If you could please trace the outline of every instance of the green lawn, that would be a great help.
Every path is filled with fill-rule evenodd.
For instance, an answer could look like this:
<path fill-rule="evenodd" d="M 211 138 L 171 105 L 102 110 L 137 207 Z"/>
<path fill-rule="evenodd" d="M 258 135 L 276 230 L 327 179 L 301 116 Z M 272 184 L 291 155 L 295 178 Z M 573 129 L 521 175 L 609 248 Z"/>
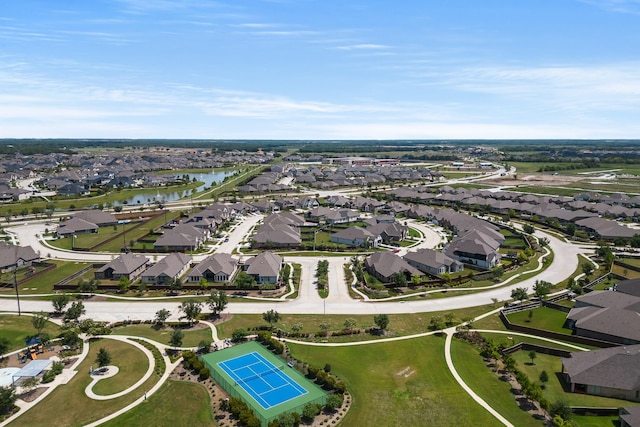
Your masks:
<path fill-rule="evenodd" d="M 145 402 L 122 415 L 104 424 L 105 427 L 136 426 L 172 427 L 178 426 L 207 427 L 215 425 L 210 407 L 210 396 L 203 386 L 194 383 L 169 380 L 154 394 Z"/>
<path fill-rule="evenodd" d="M 437 315 L 442 316 L 448 312 L 452 312 L 458 321 L 471 319 L 490 310 L 491 306 L 482 306 L 465 309 L 439 312 L 408 314 L 388 314 L 389 319 L 388 334 L 396 336 L 409 335 L 424 332 L 429 332 L 428 326 L 431 318 Z M 356 320 L 358 329 L 374 326 L 373 315 L 297 315 L 281 314 L 280 321 L 273 326 L 286 330 L 290 330 L 292 325 L 299 322 L 303 325 L 302 333 L 316 333 L 320 331 L 319 325 L 326 320 L 330 325 L 330 332 L 344 329 L 344 323 L 347 318 L 352 318 Z M 242 328 L 246 329 L 267 324 L 260 314 L 235 314 L 230 320 L 216 325 L 219 337 L 230 337 L 234 330 Z M 329 338 L 330 342 L 336 338 Z"/>
<path fill-rule="evenodd" d="M 569 392 L 562 378 L 561 372 L 562 366 L 561 361 L 559 357 L 538 353 L 532 366 L 528 351 L 520 351 L 513 354 L 517 362 L 518 368 L 528 375 L 531 380 L 538 380 L 540 373 L 546 369 L 550 379 L 543 392 L 545 396 L 551 402 L 562 400 L 566 401 L 569 405 L 576 406 L 603 407 L 617 407 L 633 405 L 634 403 L 628 401 L 603 397 Z"/>
<path fill-rule="evenodd" d="M 67 237 L 49 241 L 51 245 L 62 249 L 71 250 L 73 243 L 73 248 L 90 248 L 103 242 L 108 239 L 122 234 L 124 230 L 125 233 L 140 223 L 138 222 L 131 222 L 126 224 L 117 226 L 108 226 L 98 228 L 98 233 L 87 233 L 77 234 L 75 238 Z M 120 244 L 122 244 L 122 240 L 120 240 Z"/>
<path fill-rule="evenodd" d="M 294 357 L 317 366 L 331 365 L 331 371 L 344 381 L 353 397 L 352 407 L 341 425 L 346 427 L 355 426 L 496 426 L 501 424 L 471 399 L 455 381 L 446 367 L 444 359 L 444 339 L 440 337 L 427 337 L 392 343 L 382 343 L 364 347 L 357 346 L 333 348 L 290 345 Z"/>
<path fill-rule="evenodd" d="M 571 335 L 573 330 L 563 327 L 566 319 L 567 313 L 546 307 L 541 307 L 536 309 L 530 310 L 526 310 L 511 314 L 507 316 L 510 322 L 530 327 L 547 330 L 564 334 Z M 532 311 L 533 315 L 531 319 L 529 319 L 529 312 Z"/>
<path fill-rule="evenodd" d="M 125 390 L 135 384 L 147 372 L 149 365 L 149 361 L 146 355 L 138 348 L 130 344 L 118 341 L 114 341 L 110 347 L 111 361 L 110 365 L 118 366 L 118 372 L 115 376 L 101 380 L 93 387 L 93 391 L 99 395 L 111 395 Z"/>
<path fill-rule="evenodd" d="M 9 348 L 8 353 L 19 349 L 25 347 L 25 340 L 29 337 L 36 335 L 36 331 L 32 324 L 32 316 L 0 315 L 0 329 L 2 337 L 9 339 Z M 43 332 L 48 334 L 53 338 L 57 336 L 60 332 L 60 327 L 52 322 L 47 322 Z"/>
<path fill-rule="evenodd" d="M 114 329 L 112 333 L 115 335 L 129 335 L 146 338 L 156 341 L 163 344 L 169 344 L 169 342 L 173 328 L 167 327 L 160 329 L 156 329 L 148 324 L 141 324 L 137 325 L 130 325 Z M 212 342 L 211 328 L 207 327 L 206 328 L 196 329 L 183 329 L 184 334 L 183 343 L 184 347 L 197 347 L 202 340 Z"/>
<path fill-rule="evenodd" d="M 514 395 L 510 392 L 511 388 L 509 383 L 501 380 L 486 366 L 476 347 L 464 341 L 454 339 L 452 343 L 452 360 L 456 369 L 461 377 L 470 388 L 504 417 L 517 426 L 543 426 L 542 422 L 534 418 L 526 412 L 520 409 Z"/>
<path fill-rule="evenodd" d="M 88 356 L 77 368 L 78 373 L 65 385 L 60 386 L 53 392 L 39 403 L 36 408 L 30 410 L 15 420 L 11 425 L 17 427 L 25 426 L 26 427 L 39 426 L 58 427 L 81 426 L 104 417 L 124 407 L 140 397 L 156 383 L 159 378 L 155 373 L 143 384 L 131 393 L 125 396 L 111 400 L 101 401 L 93 400 L 87 397 L 84 391 L 86 387 L 91 381 L 88 371 L 91 366 L 96 366 L 95 361 L 99 347 L 104 347 L 112 353 L 113 362 L 115 363 L 118 356 L 115 350 L 120 347 L 120 343 L 114 340 L 104 339 L 91 342 Z"/>
<path fill-rule="evenodd" d="M 132 240 L 135 241 L 142 238 L 153 231 L 154 229 L 179 216 L 181 213 L 174 211 L 170 211 L 163 215 L 159 215 L 156 217 L 148 220 L 138 227 L 129 232 L 126 232 L 122 239 L 116 239 L 96 247 L 96 251 L 119 252 L 126 241 L 127 247 Z"/>
<path fill-rule="evenodd" d="M 52 293 L 54 284 L 89 265 L 90 264 L 75 262 L 69 262 L 54 260 L 50 260 L 46 262 L 57 264 L 56 268 L 49 271 L 43 275 L 34 278 L 20 285 L 20 295 L 38 294 L 45 293 Z M 15 290 L 12 288 L 0 288 L 0 293 L 5 294 L 14 294 Z"/>

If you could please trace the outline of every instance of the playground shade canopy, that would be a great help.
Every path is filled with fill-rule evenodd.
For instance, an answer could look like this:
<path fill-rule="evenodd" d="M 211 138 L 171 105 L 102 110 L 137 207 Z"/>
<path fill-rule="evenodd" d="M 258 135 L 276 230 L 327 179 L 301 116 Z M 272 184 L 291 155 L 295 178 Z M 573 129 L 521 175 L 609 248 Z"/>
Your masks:
<path fill-rule="evenodd" d="M 19 370 L 19 371 L 12 375 L 12 380 L 15 384 L 16 379 L 27 377 L 34 377 L 38 375 L 49 366 L 53 362 L 50 360 L 33 360 L 23 368 Z"/>

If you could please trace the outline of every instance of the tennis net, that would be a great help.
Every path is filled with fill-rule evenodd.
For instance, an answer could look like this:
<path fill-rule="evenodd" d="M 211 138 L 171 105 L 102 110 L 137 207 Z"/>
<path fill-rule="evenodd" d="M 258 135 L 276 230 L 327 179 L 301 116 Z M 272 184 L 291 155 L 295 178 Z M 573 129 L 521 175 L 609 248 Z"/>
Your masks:
<path fill-rule="evenodd" d="M 246 383 L 254 379 L 263 377 L 270 374 L 280 371 L 283 371 L 285 365 L 282 365 L 275 367 L 266 371 L 255 374 L 248 377 L 242 378 L 240 378 L 236 381 L 239 382 Z"/>

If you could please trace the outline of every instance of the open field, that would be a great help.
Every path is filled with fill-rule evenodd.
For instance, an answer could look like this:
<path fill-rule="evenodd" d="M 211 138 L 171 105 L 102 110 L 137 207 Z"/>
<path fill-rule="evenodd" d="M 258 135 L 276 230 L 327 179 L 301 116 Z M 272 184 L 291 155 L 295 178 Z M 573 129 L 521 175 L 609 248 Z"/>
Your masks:
<path fill-rule="evenodd" d="M 526 310 L 507 315 L 508 319 L 513 323 L 534 328 L 543 329 L 569 335 L 572 335 L 572 330 L 568 328 L 563 327 L 566 319 L 567 313 L 546 307 L 541 307 L 533 310 Z M 533 313 L 531 319 L 529 319 L 529 312 Z"/>
<path fill-rule="evenodd" d="M 331 365 L 331 371 L 344 381 L 353 397 L 352 407 L 341 425 L 346 426 L 391 426 L 396 425 L 409 426 L 499 426 L 499 422 L 475 402 L 460 388 L 446 368 L 444 357 L 444 339 L 440 337 L 426 337 L 399 342 L 376 344 L 366 348 L 357 347 L 324 348 L 299 345 L 290 345 L 294 357 L 316 366 Z"/>
<path fill-rule="evenodd" d="M 492 306 L 481 306 L 467 309 L 417 314 L 390 314 L 387 335 L 394 336 L 410 335 L 418 333 L 429 332 L 428 326 L 431 318 L 435 316 L 442 316 L 448 312 L 452 313 L 458 321 L 473 318 L 490 310 Z M 292 325 L 299 322 L 303 325 L 302 333 L 316 333 L 320 331 L 319 325 L 326 320 L 330 325 L 329 331 L 338 331 L 344 329 L 344 323 L 347 318 L 352 318 L 356 320 L 358 329 L 374 326 L 373 316 L 367 315 L 293 315 L 281 314 L 281 320 L 273 326 L 285 330 L 290 330 Z M 267 325 L 260 314 L 245 314 L 241 315 L 235 315 L 229 320 L 216 325 L 219 337 L 231 337 L 232 332 L 237 329 L 247 329 L 253 327 Z M 349 336 L 341 337 L 346 340 Z M 330 337 L 329 341 L 336 339 Z M 362 336 L 358 337 L 360 341 Z"/>
<path fill-rule="evenodd" d="M 98 395 L 108 395 L 117 393 L 125 390 L 135 384 L 142 377 L 149 367 L 149 362 L 147 356 L 138 348 L 126 343 L 115 341 L 111 346 L 111 354 L 112 358 L 111 365 L 117 366 L 119 370 L 115 376 L 101 380 L 93 387 L 93 391 Z"/>
<path fill-rule="evenodd" d="M 195 383 L 169 380 L 153 395 L 149 397 L 147 401 L 122 415 L 104 424 L 105 427 L 134 426 L 174 427 L 179 426 L 202 427 L 209 427 L 215 425 L 210 408 L 210 398 L 203 386 Z"/>

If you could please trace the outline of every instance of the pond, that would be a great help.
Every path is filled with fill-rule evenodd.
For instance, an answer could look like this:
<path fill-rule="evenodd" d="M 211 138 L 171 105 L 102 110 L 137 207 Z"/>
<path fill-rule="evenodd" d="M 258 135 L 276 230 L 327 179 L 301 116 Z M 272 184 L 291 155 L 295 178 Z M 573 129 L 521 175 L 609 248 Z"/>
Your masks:
<path fill-rule="evenodd" d="M 151 190 L 147 193 L 142 193 L 124 200 L 113 202 L 114 206 L 121 205 L 142 205 L 148 203 L 153 203 L 157 201 L 171 202 L 186 198 L 190 196 L 192 190 L 173 191 L 162 188 L 155 189 L 155 191 Z M 194 194 L 214 185 L 222 182 L 226 177 L 234 175 L 238 172 L 236 169 L 229 171 L 213 171 L 206 173 L 193 173 L 188 175 L 192 179 L 194 178 L 198 181 L 203 183 L 193 191 Z"/>

